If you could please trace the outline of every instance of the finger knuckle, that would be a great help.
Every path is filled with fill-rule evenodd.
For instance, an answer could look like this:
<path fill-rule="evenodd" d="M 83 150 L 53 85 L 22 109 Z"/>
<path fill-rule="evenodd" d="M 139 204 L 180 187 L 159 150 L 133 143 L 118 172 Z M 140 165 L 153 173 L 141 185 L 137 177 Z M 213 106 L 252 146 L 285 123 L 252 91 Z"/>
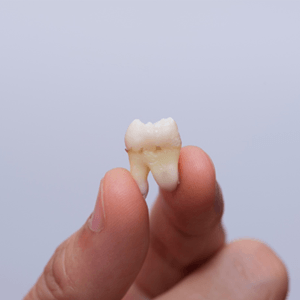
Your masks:
<path fill-rule="evenodd" d="M 53 256 L 48 263 L 45 268 L 43 273 L 44 281 L 44 285 L 47 291 L 47 294 L 51 295 L 51 299 L 60 300 L 72 299 L 71 295 L 74 290 L 73 284 L 68 274 L 68 268 L 66 267 L 66 263 L 65 256 L 66 248 L 64 244 L 63 244 L 57 248 Z"/>

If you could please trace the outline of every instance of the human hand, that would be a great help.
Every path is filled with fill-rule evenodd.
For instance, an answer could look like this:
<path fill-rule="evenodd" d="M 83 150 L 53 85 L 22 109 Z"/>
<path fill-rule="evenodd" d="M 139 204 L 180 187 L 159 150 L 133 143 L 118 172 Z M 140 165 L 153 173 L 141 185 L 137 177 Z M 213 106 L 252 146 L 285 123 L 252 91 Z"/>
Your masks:
<path fill-rule="evenodd" d="M 131 174 L 126 169 L 115 169 L 108 172 L 102 180 L 94 212 L 82 227 L 58 247 L 37 282 L 27 295 L 24 300 L 135 300 L 149 299 L 164 300 L 194 300 L 198 299 L 223 300 L 265 300 L 285 300 L 288 284 L 287 272 L 284 265 L 269 247 L 260 242 L 252 240 L 239 240 L 226 245 L 224 230 L 221 223 L 223 208 L 222 194 L 216 181 L 214 168 L 209 156 L 199 148 L 190 146 L 182 148 L 179 161 L 180 184 L 174 192 L 166 192 L 161 190 L 153 208 L 149 220 L 147 206 Z"/>

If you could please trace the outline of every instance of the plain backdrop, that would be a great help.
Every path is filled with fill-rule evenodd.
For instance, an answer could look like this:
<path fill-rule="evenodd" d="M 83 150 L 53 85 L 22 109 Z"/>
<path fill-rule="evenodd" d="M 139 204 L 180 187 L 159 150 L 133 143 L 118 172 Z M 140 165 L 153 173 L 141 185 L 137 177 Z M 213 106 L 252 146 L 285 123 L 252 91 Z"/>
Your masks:
<path fill-rule="evenodd" d="M 83 224 L 93 209 L 100 180 L 110 168 L 129 166 L 124 144 L 124 135 L 129 124 L 137 118 L 144 122 L 155 122 L 165 117 L 173 117 L 177 122 L 184 145 L 198 145 L 210 155 L 216 166 L 217 178 L 223 189 L 225 204 L 224 222 L 228 241 L 243 237 L 253 237 L 263 241 L 273 248 L 287 265 L 290 277 L 290 300 L 300 299 L 300 262 L 299 257 L 300 235 L 299 203 L 300 135 L 300 2 L 187 2 L 128 2 L 43 2 L 2 2 L 0 7 L 0 299 L 20 299 L 34 283 L 57 246 Z M 150 191 L 147 201 L 150 207 L 159 189 L 150 176 Z"/>

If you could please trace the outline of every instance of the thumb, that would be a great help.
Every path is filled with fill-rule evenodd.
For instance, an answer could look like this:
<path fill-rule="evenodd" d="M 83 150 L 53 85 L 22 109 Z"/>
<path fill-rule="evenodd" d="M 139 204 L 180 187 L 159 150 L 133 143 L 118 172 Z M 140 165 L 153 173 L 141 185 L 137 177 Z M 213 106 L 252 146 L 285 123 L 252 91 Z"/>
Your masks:
<path fill-rule="evenodd" d="M 76 232 L 59 246 L 45 268 L 37 282 L 27 295 L 24 300 L 68 300 L 121 299 L 134 281 L 143 263 L 148 249 L 149 231 L 148 211 L 147 206 L 135 182 L 128 171 L 124 169 L 113 169 L 107 173 L 101 182 L 94 212 L 80 230 Z"/>

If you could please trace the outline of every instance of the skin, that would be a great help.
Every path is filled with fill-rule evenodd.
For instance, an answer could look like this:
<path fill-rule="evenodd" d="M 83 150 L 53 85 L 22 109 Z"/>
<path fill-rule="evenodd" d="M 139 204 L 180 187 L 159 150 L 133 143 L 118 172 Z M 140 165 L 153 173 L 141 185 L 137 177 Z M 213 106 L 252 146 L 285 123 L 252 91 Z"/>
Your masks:
<path fill-rule="evenodd" d="M 25 297 L 25 300 L 97 300 L 102 299 L 117 300 L 140 300 L 145 299 L 168 300 L 207 300 L 281 300 L 286 299 L 288 287 L 288 275 L 283 263 L 270 248 L 261 242 L 249 239 L 239 240 L 226 244 L 224 231 L 221 221 L 223 210 L 223 200 L 220 188 L 216 181 L 214 166 L 208 155 L 198 147 L 189 146 L 181 149 L 179 161 L 179 171 L 180 183 L 175 191 L 169 192 L 161 190 L 149 217 L 147 206 L 137 185 L 128 171 L 120 168 L 108 171 L 102 181 L 103 193 L 103 201 L 105 209 L 104 226 L 101 231 L 95 232 L 90 229 L 90 217 L 82 227 L 58 247 L 37 282 Z M 95 211 L 99 210 L 101 201 L 97 201 Z"/>

